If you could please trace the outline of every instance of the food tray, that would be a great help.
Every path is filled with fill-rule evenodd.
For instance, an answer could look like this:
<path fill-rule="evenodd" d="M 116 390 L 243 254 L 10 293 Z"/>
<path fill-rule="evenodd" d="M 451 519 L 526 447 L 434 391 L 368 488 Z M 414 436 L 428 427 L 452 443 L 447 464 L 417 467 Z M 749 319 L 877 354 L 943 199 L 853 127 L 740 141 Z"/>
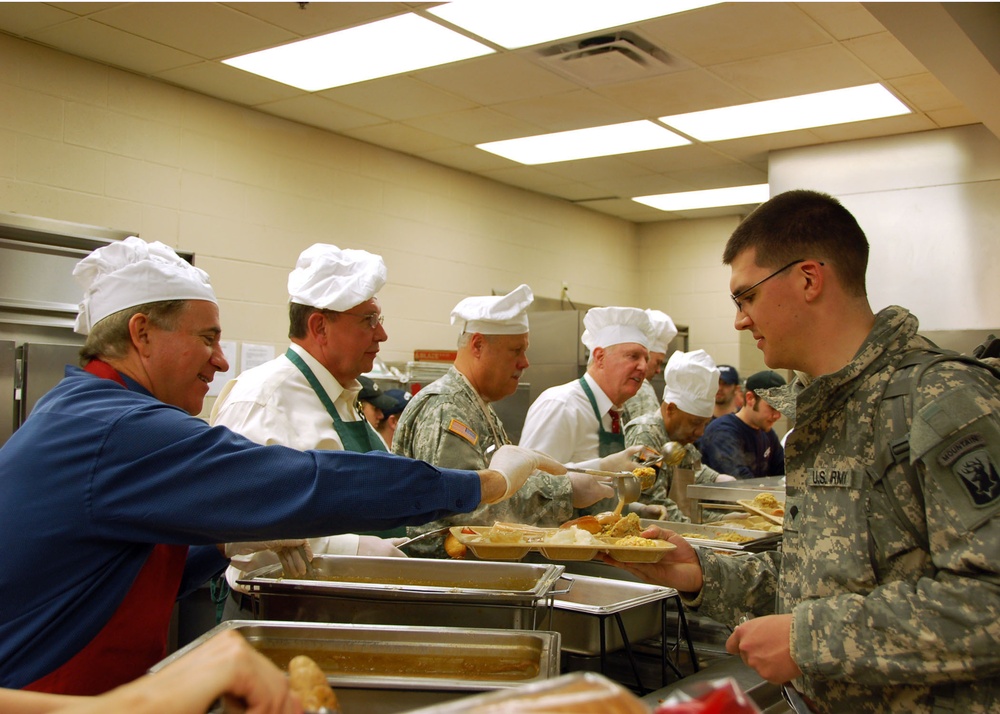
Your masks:
<path fill-rule="evenodd" d="M 664 555 L 676 547 L 666 541 L 658 540 L 655 546 L 617 546 L 612 543 L 618 538 L 597 538 L 604 545 L 546 544 L 543 539 L 545 534 L 558 531 L 558 528 L 536 529 L 540 533 L 535 540 L 512 543 L 493 543 L 483 540 L 485 534 L 491 530 L 491 526 L 453 526 L 450 531 L 458 540 L 469 548 L 477 558 L 485 560 L 519 560 L 532 551 L 538 552 L 547 559 L 557 561 L 568 561 L 591 560 L 599 553 L 606 553 L 619 562 L 628 563 L 655 563 L 662 559 Z M 462 532 L 470 530 L 474 533 Z"/>
<path fill-rule="evenodd" d="M 662 521 L 642 519 L 641 523 L 643 527 L 654 526 L 673 531 L 683 536 L 688 533 L 709 536 L 715 536 L 719 530 L 734 533 L 752 538 L 752 540 L 741 543 L 721 540 L 714 538 L 691 538 L 686 540 L 693 545 L 717 549 L 753 552 L 758 552 L 775 549 L 783 534 L 722 526 L 723 522 L 704 524 Z"/>
<path fill-rule="evenodd" d="M 149 672 L 156 672 L 222 631 L 235 629 L 254 647 L 283 670 L 294 654 L 306 654 L 321 665 L 344 710 L 369 713 L 404 711 L 430 703 L 446 701 L 472 693 L 511 688 L 544 681 L 559 676 L 559 633 L 532 632 L 474 628 L 418 627 L 234 620 L 224 622 L 151 668 Z"/>
<path fill-rule="evenodd" d="M 257 617 L 267 620 L 281 620 L 406 625 L 428 625 L 533 629 L 535 621 L 551 604 L 551 593 L 564 570 L 563 566 L 550 563 L 508 563 L 385 557 L 320 555 L 312 560 L 316 576 L 311 578 L 284 578 L 280 565 L 271 565 L 251 572 L 239 580 L 258 601 Z"/>
<path fill-rule="evenodd" d="M 754 505 L 751 500 L 740 499 L 736 501 L 743 509 L 750 513 L 761 516 L 769 521 L 778 525 L 783 525 L 784 515 L 774 515 L 767 511 Z M 779 501 L 782 506 L 783 511 L 784 501 Z"/>
<path fill-rule="evenodd" d="M 555 596 L 551 630 L 561 633 L 562 650 L 590 656 L 601 654 L 601 628 L 604 628 L 606 652 L 613 652 L 623 648 L 625 644 L 613 615 L 620 615 L 629 640 L 634 643 L 660 635 L 662 628 L 662 600 L 678 595 L 674 588 L 584 575 L 563 576 L 572 581 L 572 588 Z"/>

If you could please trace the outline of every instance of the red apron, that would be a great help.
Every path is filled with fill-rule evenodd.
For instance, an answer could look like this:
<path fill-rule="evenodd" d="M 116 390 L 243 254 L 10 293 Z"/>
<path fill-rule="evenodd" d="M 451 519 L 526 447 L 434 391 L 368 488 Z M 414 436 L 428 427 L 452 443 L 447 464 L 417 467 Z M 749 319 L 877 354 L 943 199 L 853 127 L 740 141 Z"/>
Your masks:
<path fill-rule="evenodd" d="M 108 622 L 87 645 L 62 666 L 27 686 L 25 690 L 78 695 L 97 695 L 144 675 L 148 668 L 165 657 L 170 620 L 184 571 L 188 547 L 160 544 L 155 546 L 126 595 Z M 125 386 L 124 379 L 106 363 L 94 360 L 84 369 L 98 376 L 113 380 Z"/>

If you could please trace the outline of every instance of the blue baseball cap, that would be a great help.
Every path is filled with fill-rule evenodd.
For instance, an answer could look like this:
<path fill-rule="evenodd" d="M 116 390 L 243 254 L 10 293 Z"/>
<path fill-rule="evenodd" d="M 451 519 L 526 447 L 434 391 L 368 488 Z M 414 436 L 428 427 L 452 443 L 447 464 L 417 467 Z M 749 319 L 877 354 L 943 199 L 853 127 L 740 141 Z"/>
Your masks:
<path fill-rule="evenodd" d="M 731 385 L 739 383 L 740 379 L 737 371 L 733 366 L 721 364 L 717 366 L 720 373 L 720 379 L 723 383 Z"/>

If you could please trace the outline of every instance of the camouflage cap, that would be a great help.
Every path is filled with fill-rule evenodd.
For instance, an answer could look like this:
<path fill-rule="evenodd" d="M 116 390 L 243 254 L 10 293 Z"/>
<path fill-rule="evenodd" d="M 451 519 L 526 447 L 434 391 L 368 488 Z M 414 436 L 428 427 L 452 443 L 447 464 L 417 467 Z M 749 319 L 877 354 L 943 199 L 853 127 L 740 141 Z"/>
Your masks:
<path fill-rule="evenodd" d="M 792 389 L 792 385 L 787 384 L 768 388 L 760 388 L 754 391 L 758 398 L 766 402 L 774 409 L 790 420 L 794 420 L 796 409 L 796 402 L 795 395 Z"/>

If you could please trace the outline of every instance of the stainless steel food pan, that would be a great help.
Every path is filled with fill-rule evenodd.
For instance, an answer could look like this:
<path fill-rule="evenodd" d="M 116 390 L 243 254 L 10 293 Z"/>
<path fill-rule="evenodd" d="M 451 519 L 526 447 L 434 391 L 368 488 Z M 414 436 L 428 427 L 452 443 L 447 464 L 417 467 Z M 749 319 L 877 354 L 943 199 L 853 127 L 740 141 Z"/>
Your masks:
<path fill-rule="evenodd" d="M 624 645 L 615 614 L 620 616 L 630 643 L 634 643 L 660 635 L 662 628 L 662 601 L 677 594 L 675 589 L 660 586 L 581 575 L 563 576 L 572 582 L 572 587 L 566 592 L 555 595 L 551 629 L 561 634 L 562 650 L 587 655 L 599 655 L 601 651 L 601 628 L 604 628 L 606 653 L 622 649 Z"/>
<path fill-rule="evenodd" d="M 396 712 L 452 699 L 473 692 L 515 687 L 559 676 L 559 633 L 472 629 L 237 620 L 223 623 L 150 669 L 155 672 L 223 630 L 237 630 L 259 651 L 281 668 L 286 668 L 290 658 L 298 654 L 308 655 L 320 665 L 338 696 L 344 711 Z"/>
<path fill-rule="evenodd" d="M 259 599 L 259 617 L 269 620 L 467 627 L 490 627 L 532 629 L 551 603 L 551 593 L 564 569 L 562 565 L 519 563 L 390 558 L 355 556 L 320 556 L 313 560 L 316 575 L 315 579 L 285 579 L 277 565 L 254 571 L 241 580 Z"/>

